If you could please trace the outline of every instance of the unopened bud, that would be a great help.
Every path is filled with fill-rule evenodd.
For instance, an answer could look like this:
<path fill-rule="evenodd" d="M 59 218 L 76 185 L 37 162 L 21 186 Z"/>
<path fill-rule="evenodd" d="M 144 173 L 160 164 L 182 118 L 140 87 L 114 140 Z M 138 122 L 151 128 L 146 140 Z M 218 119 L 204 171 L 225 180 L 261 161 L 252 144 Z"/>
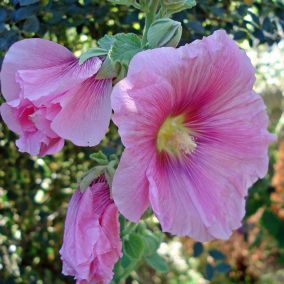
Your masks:
<path fill-rule="evenodd" d="M 178 44 L 181 38 L 182 32 L 182 28 L 181 23 L 168 18 L 163 18 L 153 22 L 149 29 L 147 36 L 148 43 L 150 48 L 153 48 L 165 46 L 176 47 Z"/>

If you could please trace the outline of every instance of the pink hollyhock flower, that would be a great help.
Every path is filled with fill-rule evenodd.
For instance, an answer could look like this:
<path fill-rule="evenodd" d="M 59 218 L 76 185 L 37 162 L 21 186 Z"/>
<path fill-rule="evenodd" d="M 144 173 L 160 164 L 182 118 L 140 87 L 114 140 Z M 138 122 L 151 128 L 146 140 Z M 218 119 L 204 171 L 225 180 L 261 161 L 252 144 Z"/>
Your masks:
<path fill-rule="evenodd" d="M 66 48 L 53 42 L 41 39 L 27 39 L 15 43 L 8 51 L 4 59 L 1 72 L 1 90 L 6 102 L 1 107 L 1 114 L 8 127 L 20 136 L 16 143 L 20 151 L 42 156 L 58 152 L 63 146 L 65 138 L 80 146 L 93 146 L 99 143 L 103 137 L 108 127 L 111 114 L 110 94 L 112 87 L 112 80 L 96 80 L 95 75 L 98 71 L 102 63 L 99 58 L 92 58 L 80 66 L 77 58 Z"/>
<path fill-rule="evenodd" d="M 74 194 L 69 204 L 65 225 L 64 240 L 60 252 L 63 263 L 63 274 L 67 275 L 74 276 L 78 284 L 97 283 L 109 283 L 113 275 L 112 271 L 115 264 L 121 255 L 121 243 L 119 235 L 120 227 L 119 229 L 118 213 L 117 209 L 113 201 L 110 197 L 110 192 L 109 187 L 104 177 L 98 177 L 83 193 L 78 189 Z"/>
<path fill-rule="evenodd" d="M 125 149 L 113 181 L 113 198 L 121 213 L 130 220 L 137 222 L 145 210 L 150 205 L 160 222 L 164 231 L 179 235 L 186 235 L 200 241 L 206 241 L 217 238 L 226 240 L 233 230 L 241 226 L 241 221 L 245 213 L 245 198 L 249 188 L 257 179 L 265 176 L 268 165 L 267 147 L 275 139 L 266 130 L 268 121 L 263 100 L 252 90 L 255 79 L 255 71 L 245 53 L 222 31 L 216 31 L 213 35 L 176 49 L 172 48 L 162 48 L 145 51 L 138 54 L 131 61 L 127 77 L 116 85 L 112 94 L 112 104 L 114 111 L 114 121 L 118 127 Z"/>

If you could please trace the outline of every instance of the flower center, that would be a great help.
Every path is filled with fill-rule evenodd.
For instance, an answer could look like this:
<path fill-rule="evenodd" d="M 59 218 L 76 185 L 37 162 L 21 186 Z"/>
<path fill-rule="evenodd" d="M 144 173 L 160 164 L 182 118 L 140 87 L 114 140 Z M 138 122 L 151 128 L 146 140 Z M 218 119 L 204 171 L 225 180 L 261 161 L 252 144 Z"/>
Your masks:
<path fill-rule="evenodd" d="M 184 125 L 184 118 L 183 114 L 178 116 L 172 117 L 171 116 L 166 119 L 161 126 L 158 132 L 156 145 L 159 152 L 165 151 L 170 154 L 177 156 L 179 156 L 182 154 L 189 154 L 193 152 L 197 146 L 194 140 L 194 137 L 190 135 L 191 131 Z"/>

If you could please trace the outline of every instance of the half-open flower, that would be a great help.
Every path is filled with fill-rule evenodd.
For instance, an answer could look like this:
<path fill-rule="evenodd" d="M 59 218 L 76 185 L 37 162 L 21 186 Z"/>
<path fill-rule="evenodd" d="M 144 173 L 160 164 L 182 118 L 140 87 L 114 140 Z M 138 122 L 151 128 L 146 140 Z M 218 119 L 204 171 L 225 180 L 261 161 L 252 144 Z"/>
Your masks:
<path fill-rule="evenodd" d="M 163 230 L 174 234 L 190 236 L 198 241 L 205 241 L 216 238 L 227 239 L 233 230 L 241 226 L 241 221 L 245 212 L 245 199 L 248 187 L 266 174 L 268 165 L 267 149 L 274 137 L 266 131 L 268 122 L 263 99 L 252 90 L 255 79 L 255 71 L 244 51 L 240 50 L 224 31 L 216 31 L 213 35 L 176 49 L 172 48 L 160 48 L 141 52 L 134 57 L 130 64 L 127 77 L 114 88 L 112 95 L 112 104 L 114 111 L 114 121 L 118 127 L 125 149 L 113 181 L 113 195 L 115 202 L 122 214 L 132 221 L 138 221 L 149 204 L 161 223 Z"/>
<path fill-rule="evenodd" d="M 83 193 L 78 189 L 74 194 L 69 204 L 65 225 L 64 238 L 62 247 L 60 252 L 63 263 L 63 274 L 74 276 L 78 284 L 89 283 L 99 283 L 106 284 L 111 281 L 113 274 L 112 270 L 121 255 L 120 229 L 118 218 L 118 211 L 113 201 L 110 197 L 110 190 L 105 178 L 101 176 L 94 181 Z"/>
<path fill-rule="evenodd" d="M 6 102 L 1 107 L 1 115 L 10 129 L 19 135 L 17 145 L 20 151 L 29 153 L 33 155 L 43 155 L 55 153 L 63 147 L 64 139 L 70 140 L 78 146 L 93 146 L 98 144 L 103 137 L 108 127 L 111 114 L 110 95 L 112 87 L 112 80 L 96 80 L 95 75 L 98 71 L 102 62 L 99 58 L 93 58 L 80 65 L 78 60 L 68 49 L 51 41 L 40 39 L 25 39 L 14 44 L 8 51 L 4 59 L 1 72 L 1 90 Z"/>

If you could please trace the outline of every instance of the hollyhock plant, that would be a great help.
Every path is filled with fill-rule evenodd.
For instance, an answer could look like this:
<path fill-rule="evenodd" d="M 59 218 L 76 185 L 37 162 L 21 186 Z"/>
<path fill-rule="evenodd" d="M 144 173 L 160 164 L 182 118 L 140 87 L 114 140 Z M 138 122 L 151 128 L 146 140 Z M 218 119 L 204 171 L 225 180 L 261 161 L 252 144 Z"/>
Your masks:
<path fill-rule="evenodd" d="M 78 60 L 68 49 L 51 41 L 40 39 L 25 39 L 14 44 L 8 51 L 4 59 L 1 72 L 1 90 L 6 102 L 1 107 L 1 114 L 5 122 L 10 129 L 20 136 L 16 143 L 20 151 L 42 156 L 55 153 L 63 147 L 65 138 L 71 141 L 78 146 L 93 146 L 98 144 L 105 134 L 109 124 L 111 114 L 110 97 L 112 86 L 111 80 L 96 80 L 95 76 L 103 61 L 97 57 L 91 59 L 80 65 Z"/>
<path fill-rule="evenodd" d="M 267 149 L 274 137 L 266 131 L 268 120 L 262 98 L 252 90 L 255 79 L 255 71 L 248 57 L 223 30 L 219 30 L 210 36 L 178 48 L 165 47 L 141 52 L 132 59 L 127 76 L 115 86 L 112 95 L 113 119 L 119 130 L 125 149 L 114 177 L 112 190 L 115 203 L 122 214 L 136 223 L 150 204 L 164 231 L 179 235 L 186 235 L 200 241 L 206 241 L 214 239 L 227 239 L 234 229 L 240 228 L 245 211 L 245 199 L 249 187 L 259 178 L 263 178 L 267 171 L 268 163 Z"/>
<path fill-rule="evenodd" d="M 100 176 L 82 193 L 79 189 L 75 192 L 69 204 L 65 225 L 64 238 L 62 247 L 60 252 L 63 263 L 63 274 L 74 276 L 78 284 L 91 283 L 109 283 L 113 275 L 112 271 L 115 264 L 121 255 L 121 243 L 119 235 L 120 228 L 118 218 L 118 211 L 113 201 L 110 197 L 110 190 L 108 185 L 104 176 Z"/>

